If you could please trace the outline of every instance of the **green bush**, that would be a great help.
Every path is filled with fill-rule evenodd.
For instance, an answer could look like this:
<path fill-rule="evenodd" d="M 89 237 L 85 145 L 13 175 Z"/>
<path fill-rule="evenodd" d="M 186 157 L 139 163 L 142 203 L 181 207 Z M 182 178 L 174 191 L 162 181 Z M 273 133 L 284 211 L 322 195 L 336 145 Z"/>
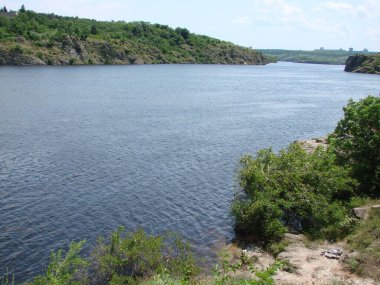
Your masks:
<path fill-rule="evenodd" d="M 352 175 L 360 182 L 359 194 L 365 195 L 380 196 L 380 97 L 369 96 L 357 102 L 350 100 L 348 104 L 344 109 L 344 118 L 340 120 L 333 134 L 329 138 L 329 143 L 334 147 L 336 155 L 340 164 L 352 168 Z"/>
<path fill-rule="evenodd" d="M 181 285 L 187 283 L 198 271 L 195 261 L 188 245 L 183 242 L 177 235 L 170 233 L 159 236 L 152 236 L 148 235 L 142 230 L 126 233 L 121 226 L 117 231 L 113 232 L 109 239 L 100 238 L 97 245 L 93 250 L 89 257 L 84 258 L 79 254 L 85 242 L 71 243 L 70 248 L 65 255 L 61 249 L 51 254 L 51 260 L 45 273 L 34 278 L 28 285 L 56 285 L 113 284 L 117 285 L 124 284 L 138 284 L 153 277 L 162 276 L 170 276 L 170 279 L 180 281 Z"/>
<path fill-rule="evenodd" d="M 272 242 L 280 240 L 285 232 L 291 230 L 303 231 L 315 238 L 327 238 L 334 239 L 344 236 L 352 226 L 352 220 L 349 215 L 349 209 L 347 205 L 354 194 L 356 181 L 349 176 L 349 169 L 336 165 L 334 153 L 330 150 L 317 149 L 313 154 L 309 155 L 297 144 L 292 144 L 286 149 L 280 151 L 278 155 L 270 149 L 265 149 L 258 152 L 256 157 L 244 156 L 241 160 L 241 168 L 239 174 L 241 189 L 236 196 L 232 208 L 236 223 L 237 234 L 250 235 L 265 242 Z"/>
<path fill-rule="evenodd" d="M 83 245 L 84 245 L 85 241 L 80 242 L 76 243 L 75 242 L 71 243 L 69 250 L 64 257 L 62 249 L 56 252 L 52 252 L 51 257 L 51 261 L 44 275 L 41 275 L 34 278 L 30 285 L 75 285 L 79 285 L 84 284 L 85 280 L 85 269 L 88 265 L 88 262 L 79 255 Z"/>
<path fill-rule="evenodd" d="M 151 277 L 161 273 L 166 272 L 173 278 L 177 278 L 187 280 L 198 271 L 188 245 L 184 243 L 175 235 L 170 233 L 160 236 L 150 236 L 141 230 L 125 234 L 123 226 L 116 231 L 112 235 L 108 242 L 101 238 L 92 255 L 95 261 L 93 270 L 96 274 L 95 279 L 98 284 L 121 284 L 135 282 L 142 279 Z"/>

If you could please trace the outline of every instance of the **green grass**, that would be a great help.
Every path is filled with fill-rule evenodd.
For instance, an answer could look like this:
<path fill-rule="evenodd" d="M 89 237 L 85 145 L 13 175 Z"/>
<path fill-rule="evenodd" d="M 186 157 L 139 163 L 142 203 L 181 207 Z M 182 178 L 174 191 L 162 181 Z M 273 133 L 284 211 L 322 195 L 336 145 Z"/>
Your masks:
<path fill-rule="evenodd" d="M 380 212 L 371 211 L 368 219 L 359 222 L 351 235 L 347 239 L 349 249 L 358 253 L 357 255 L 352 257 L 346 261 L 352 271 L 362 276 L 375 278 L 376 280 L 380 281 Z M 376 204 L 380 205 L 380 201 L 373 200 L 371 204 Z"/>

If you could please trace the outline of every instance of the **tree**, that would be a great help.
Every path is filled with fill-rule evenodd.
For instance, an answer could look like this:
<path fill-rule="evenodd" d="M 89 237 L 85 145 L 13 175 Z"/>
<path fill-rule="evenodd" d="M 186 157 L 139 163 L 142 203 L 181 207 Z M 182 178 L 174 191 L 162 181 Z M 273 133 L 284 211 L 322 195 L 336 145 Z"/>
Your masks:
<path fill-rule="evenodd" d="M 23 3 L 20 9 L 21 14 L 22 13 L 26 11 L 24 4 Z"/>
<path fill-rule="evenodd" d="M 175 30 L 177 34 L 181 35 L 185 40 L 189 38 L 190 33 L 188 29 L 184 28 L 177 27 Z"/>
<path fill-rule="evenodd" d="M 189 38 L 189 34 L 190 34 L 189 30 L 186 29 L 186 28 L 182 28 L 184 29 L 181 29 L 181 35 L 185 40 Z"/>
<path fill-rule="evenodd" d="M 91 34 L 96 35 L 97 33 L 97 27 L 94 25 L 92 25 L 91 28 Z"/>
<path fill-rule="evenodd" d="M 360 182 L 359 193 L 380 196 L 380 97 L 369 96 L 358 102 L 350 100 L 348 104 L 344 109 L 344 118 L 340 120 L 333 134 L 329 138 L 330 144 L 334 147 L 339 163 L 346 166 L 352 167 L 353 176 Z"/>

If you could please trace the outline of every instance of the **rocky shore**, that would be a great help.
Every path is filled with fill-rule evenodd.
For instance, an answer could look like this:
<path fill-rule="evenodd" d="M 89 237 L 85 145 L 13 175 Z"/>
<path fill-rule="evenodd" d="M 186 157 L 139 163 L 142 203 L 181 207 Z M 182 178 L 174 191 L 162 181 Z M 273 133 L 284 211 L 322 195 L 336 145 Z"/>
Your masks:
<path fill-rule="evenodd" d="M 326 241 L 312 242 L 302 235 L 298 235 L 287 233 L 284 240 L 288 244 L 283 252 L 282 252 L 275 258 L 271 255 L 260 248 L 252 244 L 241 247 L 234 245 L 229 245 L 227 250 L 231 255 L 233 260 L 237 261 L 243 257 L 253 262 L 256 270 L 265 270 L 277 260 L 285 262 L 288 265 L 274 274 L 273 279 L 276 285 L 306 285 L 310 284 L 321 285 L 339 284 L 358 285 L 374 285 L 378 284 L 375 280 L 361 277 L 355 274 L 351 273 L 346 261 L 350 259 L 356 253 L 347 251 L 345 242 L 331 243 Z M 236 278 L 247 279 L 255 279 L 255 273 L 245 268 L 236 271 L 232 276 Z"/>
<path fill-rule="evenodd" d="M 348 58 L 345 64 L 345 69 L 343 69 L 347 72 L 362 73 L 375 74 L 379 74 L 380 76 L 380 55 L 355 55 L 348 57 Z"/>

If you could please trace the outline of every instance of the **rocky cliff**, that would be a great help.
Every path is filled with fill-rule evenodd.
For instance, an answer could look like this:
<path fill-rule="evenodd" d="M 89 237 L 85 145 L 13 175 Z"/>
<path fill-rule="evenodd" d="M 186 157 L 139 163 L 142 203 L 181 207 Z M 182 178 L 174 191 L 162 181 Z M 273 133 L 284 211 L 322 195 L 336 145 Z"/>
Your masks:
<path fill-rule="evenodd" d="M 270 60 L 258 51 L 209 37 L 190 33 L 186 28 L 178 28 L 174 29 L 164 25 L 141 22 L 101 22 L 93 20 L 57 16 L 53 14 L 42 14 L 31 11 L 25 11 L 12 18 L 0 17 L 0 65 L 44 65 L 95 64 L 146 64 L 187 63 L 216 64 L 267 64 Z"/>
<path fill-rule="evenodd" d="M 346 60 L 345 71 L 348 72 L 363 73 L 376 74 L 380 74 L 380 54 L 376 54 L 378 55 L 355 55 L 348 57 L 347 62 Z"/>

